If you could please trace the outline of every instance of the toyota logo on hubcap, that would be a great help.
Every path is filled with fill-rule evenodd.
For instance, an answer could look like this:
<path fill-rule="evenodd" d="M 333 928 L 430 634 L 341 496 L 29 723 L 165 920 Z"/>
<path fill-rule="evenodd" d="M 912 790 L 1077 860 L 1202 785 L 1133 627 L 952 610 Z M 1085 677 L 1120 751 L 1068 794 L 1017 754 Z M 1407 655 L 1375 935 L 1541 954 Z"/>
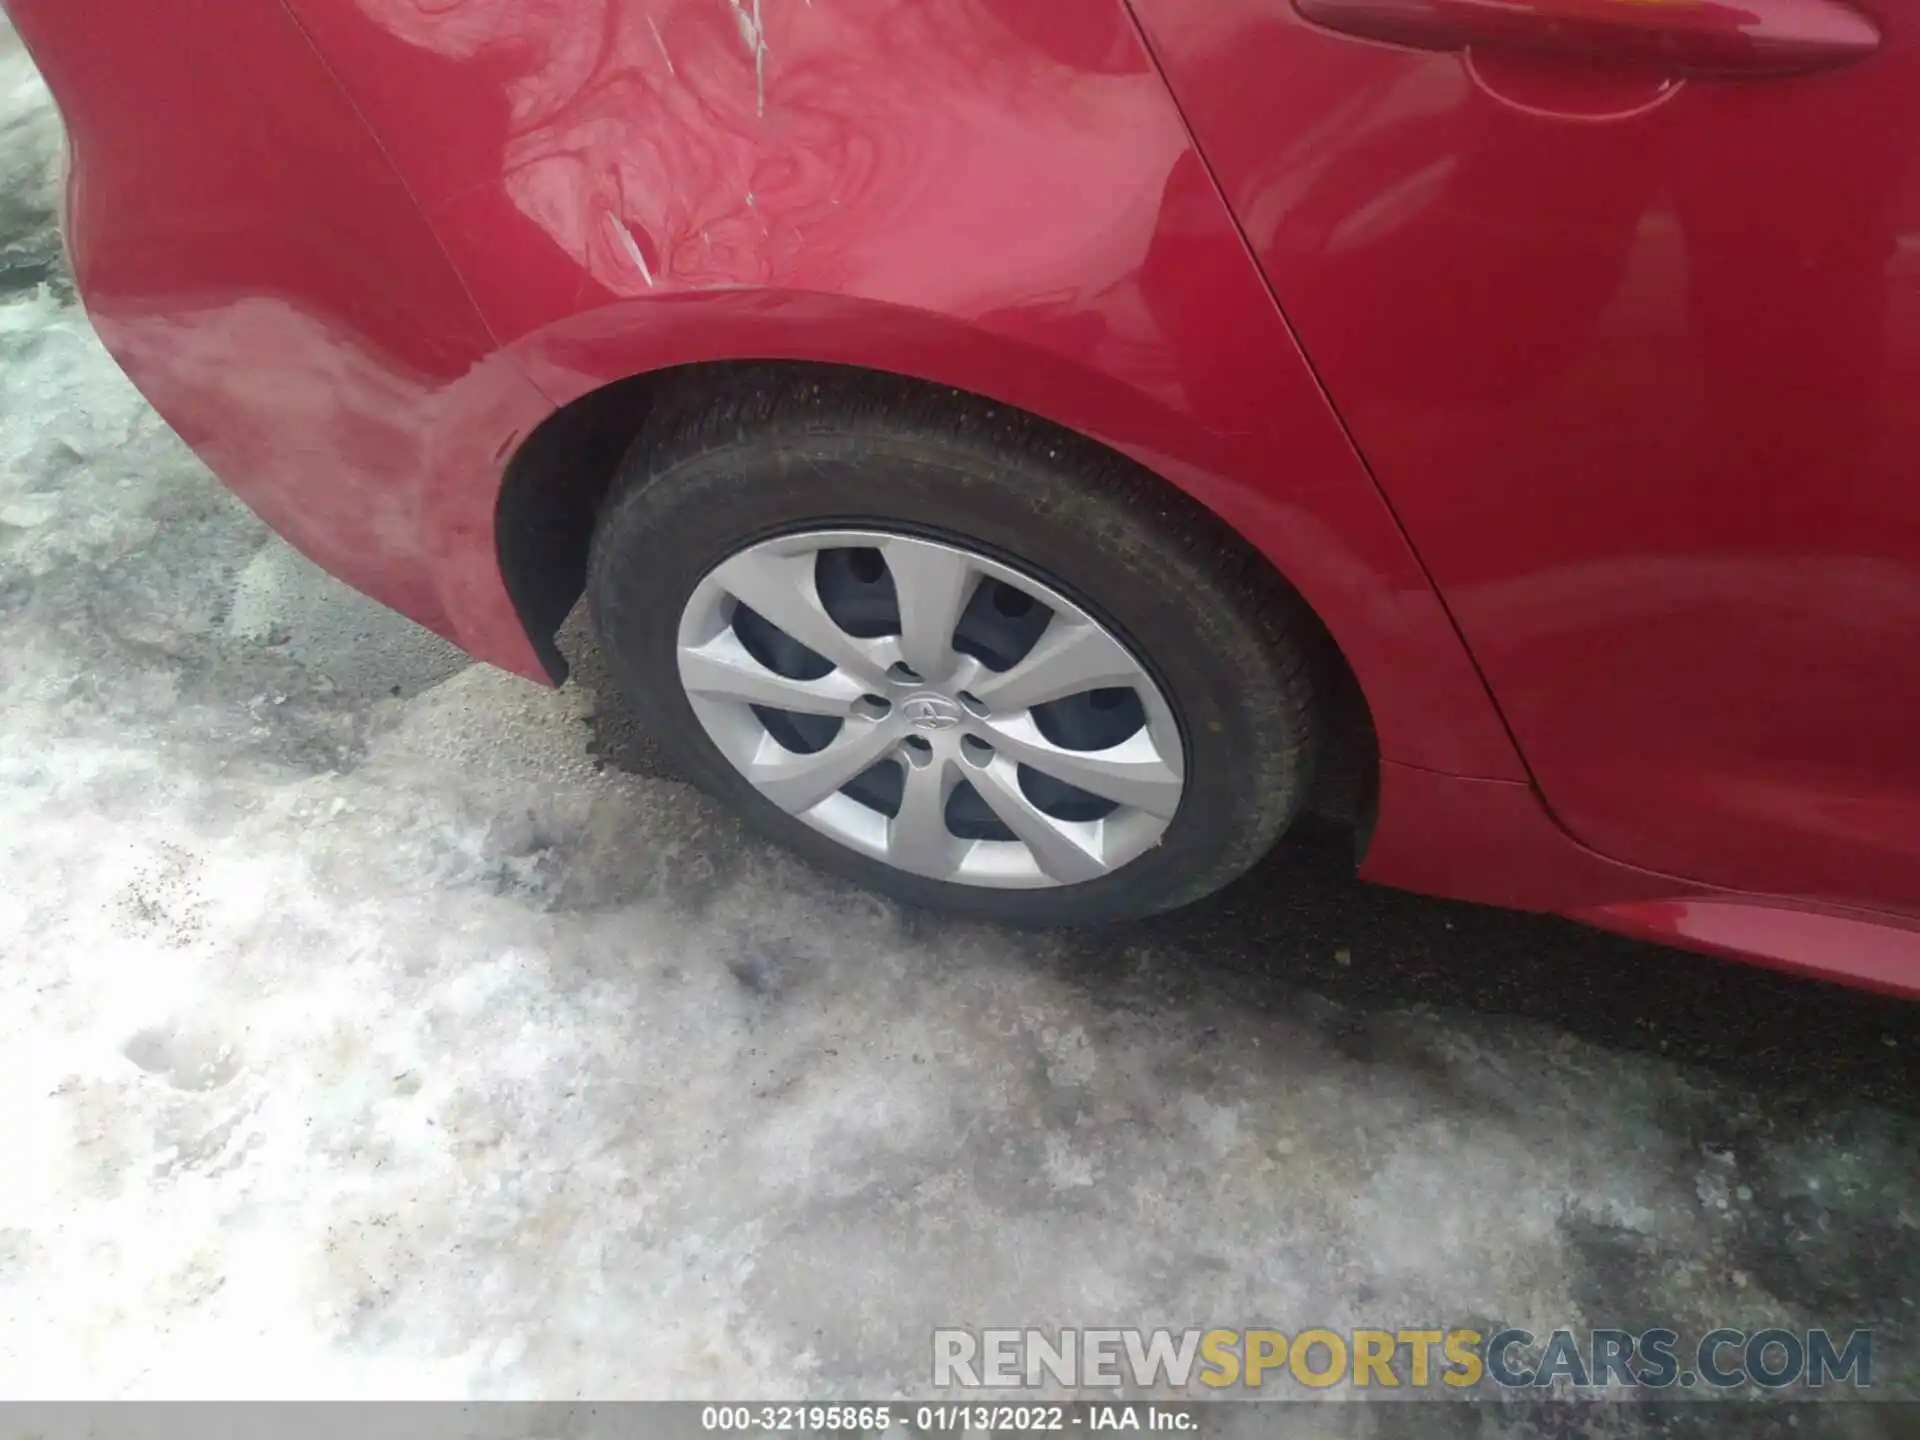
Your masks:
<path fill-rule="evenodd" d="M 960 708 L 953 702 L 938 695 L 919 695 L 909 699 L 902 705 L 902 714 L 906 721 L 916 729 L 934 731 L 949 729 L 959 724 L 962 718 Z"/>

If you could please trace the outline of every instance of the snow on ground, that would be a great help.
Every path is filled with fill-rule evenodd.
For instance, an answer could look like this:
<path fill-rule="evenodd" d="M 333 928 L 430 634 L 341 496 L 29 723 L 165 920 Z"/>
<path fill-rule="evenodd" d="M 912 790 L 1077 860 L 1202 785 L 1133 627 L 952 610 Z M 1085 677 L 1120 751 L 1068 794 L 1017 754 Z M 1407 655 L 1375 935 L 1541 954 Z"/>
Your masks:
<path fill-rule="evenodd" d="M 609 699 L 590 684 L 552 693 L 482 667 L 312 570 L 228 496 L 137 397 L 76 310 L 49 239 L 54 118 L 21 53 L 0 37 L 0 1186 L 0 1396 L 879 1396 L 926 1391 L 934 1325 L 1468 1324 L 1876 1325 L 1882 1391 L 1905 1391 L 1919 1267 L 1911 1009 L 1513 918 L 1358 890 L 1307 843 L 1219 902 L 1175 919 L 1087 936 L 1023 936 L 915 915 L 814 874 L 756 841 L 670 774 L 605 763 Z"/>

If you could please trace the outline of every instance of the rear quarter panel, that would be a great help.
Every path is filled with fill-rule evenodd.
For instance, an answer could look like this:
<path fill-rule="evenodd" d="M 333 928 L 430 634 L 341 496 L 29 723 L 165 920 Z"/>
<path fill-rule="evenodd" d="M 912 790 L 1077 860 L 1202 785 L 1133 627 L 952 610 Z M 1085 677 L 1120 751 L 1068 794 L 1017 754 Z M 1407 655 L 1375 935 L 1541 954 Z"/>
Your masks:
<path fill-rule="evenodd" d="M 397 173 L 296 24 L 279 5 L 192 0 L 157 7 L 124 0 L 10 0 L 9 13 L 60 105 L 71 145 L 65 231 L 79 289 L 102 341 L 163 416 L 266 521 L 325 568 L 489 660 L 530 673 L 538 664 L 507 602 L 493 558 L 491 494 L 512 441 L 550 408 L 498 348 Z"/>
<path fill-rule="evenodd" d="M 1424 576 L 1296 348 L 1119 0 L 920 0 L 293 0 L 294 10 L 384 144 L 505 349 L 555 405 L 625 376 L 696 361 L 765 357 L 853 363 L 946 383 L 1020 406 L 1115 446 L 1195 495 L 1264 550 L 1325 618 L 1361 679 L 1387 754 L 1436 769 L 1510 777 L 1521 773 L 1480 682 Z"/>

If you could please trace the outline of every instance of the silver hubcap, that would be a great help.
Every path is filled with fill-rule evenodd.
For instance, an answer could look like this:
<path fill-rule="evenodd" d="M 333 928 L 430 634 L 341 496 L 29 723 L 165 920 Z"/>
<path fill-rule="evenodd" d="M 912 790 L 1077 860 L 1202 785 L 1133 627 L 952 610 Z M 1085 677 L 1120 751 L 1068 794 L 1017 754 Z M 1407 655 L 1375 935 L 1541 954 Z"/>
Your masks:
<path fill-rule="evenodd" d="M 678 670 L 693 712 L 724 756 L 771 802 L 842 844 L 913 874 L 974 886 L 1030 888 L 1086 882 L 1118 868 L 1158 843 L 1182 799 L 1184 759 L 1172 711 L 1139 661 L 1111 633 L 1065 597 L 1008 565 L 951 545 L 873 531 L 823 531 L 778 537 L 737 552 L 703 577 L 682 613 L 678 636 Z"/>

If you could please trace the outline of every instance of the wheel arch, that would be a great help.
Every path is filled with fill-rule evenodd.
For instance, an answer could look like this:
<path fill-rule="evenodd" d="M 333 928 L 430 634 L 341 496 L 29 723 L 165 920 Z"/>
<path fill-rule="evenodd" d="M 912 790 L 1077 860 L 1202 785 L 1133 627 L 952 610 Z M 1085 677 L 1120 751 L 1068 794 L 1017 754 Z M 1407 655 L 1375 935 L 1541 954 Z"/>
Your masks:
<path fill-rule="evenodd" d="M 1448 773 L 1515 779 L 1525 774 L 1471 659 L 1394 517 L 1284 336 L 1244 356 L 1232 398 L 1192 395 L 1195 376 L 1219 374 L 1216 362 L 1180 354 L 1158 372 L 1134 353 L 1108 355 L 1069 326 L 1081 312 L 1063 305 L 1060 332 L 1032 314 L 971 316 L 847 295 L 740 287 L 634 298 L 568 317 L 509 345 L 507 353 L 556 409 L 514 452 L 494 509 L 497 560 L 519 616 L 550 671 L 565 669 L 551 638 L 579 593 L 594 508 L 616 461 L 660 386 L 749 364 L 840 365 L 957 392 L 1011 408 L 1102 446 L 1157 478 L 1173 502 L 1196 505 L 1260 556 L 1302 598 L 1326 631 L 1365 708 L 1382 756 Z"/>
<path fill-rule="evenodd" d="M 896 389 L 903 385 L 953 396 L 955 403 L 995 405 L 1012 410 L 1078 444 L 1093 444 L 1152 481 L 1172 506 L 1204 517 L 1225 546 L 1234 546 L 1285 587 L 1299 589 L 1246 534 L 1214 508 L 1105 439 L 1000 397 L 918 375 L 837 361 L 747 356 L 687 361 L 616 378 L 584 391 L 560 406 L 521 443 L 506 468 L 497 499 L 494 532 L 502 581 L 523 627 L 550 678 L 560 683 L 570 671 L 557 636 L 584 591 L 593 529 L 622 458 L 663 395 L 672 392 L 681 404 L 688 395 L 738 384 L 744 371 L 859 374 Z M 1349 657 L 1309 599 L 1307 611 L 1317 628 L 1332 730 L 1319 798 L 1322 807 L 1367 822 L 1374 794 L 1378 755 L 1376 730 L 1368 700 Z"/>
<path fill-rule="evenodd" d="M 669 390 L 683 394 L 735 382 L 744 370 L 840 372 L 867 375 L 880 382 L 951 394 L 957 402 L 990 404 L 1010 409 L 1079 442 L 1096 444 L 1132 468 L 1153 478 L 1174 504 L 1206 514 L 1227 541 L 1256 553 L 1266 553 L 1247 531 L 1189 487 L 1178 484 L 1106 436 L 1061 420 L 999 395 L 914 372 L 831 359 L 749 354 L 728 358 L 691 360 L 625 375 L 590 388 L 563 402 L 521 441 L 505 467 L 495 506 L 495 543 L 501 572 L 517 613 L 557 683 L 566 675 L 566 660 L 553 649 L 553 637 L 583 591 L 591 527 L 619 463 L 661 395 Z M 1268 566 L 1278 582 L 1301 589 L 1268 553 Z M 1340 663 L 1351 672 L 1351 662 L 1340 651 Z"/>

